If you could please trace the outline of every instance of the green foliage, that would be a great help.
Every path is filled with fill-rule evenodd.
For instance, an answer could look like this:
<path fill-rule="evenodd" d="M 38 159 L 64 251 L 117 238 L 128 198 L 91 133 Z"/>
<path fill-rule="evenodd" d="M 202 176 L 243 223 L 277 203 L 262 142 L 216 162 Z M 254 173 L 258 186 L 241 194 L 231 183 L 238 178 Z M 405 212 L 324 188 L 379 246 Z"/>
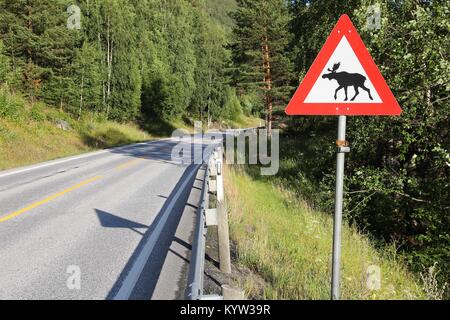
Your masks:
<path fill-rule="evenodd" d="M 217 26 L 217 22 L 208 14 L 209 6 L 202 1 L 114 0 L 93 1 L 81 0 L 77 4 L 81 9 L 81 30 L 71 30 L 67 28 L 67 6 L 73 3 L 65 0 L 38 0 L 30 2 L 22 0 L 0 2 L 0 39 L 4 46 L 0 44 L 0 82 L 7 82 L 15 90 L 21 90 L 33 103 L 40 99 L 81 118 L 85 112 L 104 113 L 107 118 L 119 121 L 135 120 L 141 118 L 152 121 L 178 119 L 188 115 L 202 118 L 204 114 L 209 114 L 208 120 L 212 121 L 212 114 L 221 114 L 217 109 L 223 108 L 227 81 L 226 77 L 229 54 L 225 47 L 227 43 L 225 27 Z"/>
<path fill-rule="evenodd" d="M 102 98 L 101 94 L 102 90 L 101 66 L 99 62 L 101 59 L 101 52 L 98 46 L 90 44 L 89 42 L 85 41 L 82 47 L 77 50 L 73 66 L 75 77 L 75 82 L 78 88 L 77 93 L 74 97 L 77 97 L 79 109 L 78 113 L 80 117 L 84 111 L 102 111 Z"/>
<path fill-rule="evenodd" d="M 195 25 L 196 33 L 196 37 L 195 41 L 198 45 L 196 48 L 196 54 L 199 62 L 195 70 L 195 81 L 197 85 L 192 97 L 190 108 L 190 113 L 196 118 L 202 120 L 207 119 L 209 124 L 213 119 L 216 120 L 225 118 L 229 115 L 223 111 L 228 98 L 230 98 L 229 91 L 230 88 L 229 83 L 228 70 L 230 62 L 230 52 L 224 47 L 228 43 L 227 36 L 229 33 L 225 29 L 212 23 L 203 17 L 204 13 L 200 14 Z"/>
<path fill-rule="evenodd" d="M 206 10 L 211 17 L 216 22 L 221 26 L 230 30 L 234 27 L 234 22 L 230 15 L 230 13 L 236 10 L 237 5 L 235 0 L 206 0 L 205 3 Z"/>
<path fill-rule="evenodd" d="M 2 41 L 0 39 L 0 84 L 6 82 L 8 78 L 8 74 L 10 73 L 10 63 L 9 58 L 5 53 L 5 47 Z"/>
<path fill-rule="evenodd" d="M 29 103 L 17 93 L 12 93 L 3 86 L 0 90 L 0 170 L 6 169 L 72 155 L 96 149 L 149 140 L 153 137 L 132 124 L 120 124 L 105 120 L 104 115 L 84 112 L 82 118 L 76 119 L 70 114 L 51 107 L 42 102 Z M 66 131 L 60 129 L 55 125 L 61 120 L 66 120 L 70 125 L 70 129 Z"/>
<path fill-rule="evenodd" d="M 448 103 L 450 64 L 449 58 L 450 44 L 448 37 L 450 30 L 449 7 L 442 2 L 404 1 L 400 3 L 386 2 L 381 5 L 381 30 L 368 30 L 366 24 L 368 7 L 374 1 L 346 1 L 332 6 L 331 2 L 318 0 L 307 6 L 299 2 L 292 9 L 296 17 L 293 22 L 297 47 L 296 72 L 301 77 L 309 67 L 332 27 L 342 13 L 349 13 L 365 43 L 403 109 L 401 117 L 355 117 L 348 120 L 348 139 L 353 147 L 346 168 L 346 216 L 349 221 L 375 236 L 384 243 L 395 242 L 408 260 L 413 269 L 419 271 L 438 262 L 440 282 L 446 281 L 449 276 L 450 223 L 448 214 L 450 206 L 450 169 L 449 165 L 450 135 L 450 110 Z M 331 212 L 334 186 L 334 151 L 324 139 L 332 141 L 336 124 L 329 119 L 309 118 L 295 121 L 291 125 L 297 128 L 296 136 L 300 134 L 307 137 L 314 135 L 314 139 L 308 139 L 313 146 L 298 146 L 303 154 L 315 152 L 317 160 L 310 163 L 303 158 L 295 159 L 308 183 L 313 182 L 321 196 L 314 196 L 321 207 Z"/>
<path fill-rule="evenodd" d="M 4 118 L 15 121 L 19 121 L 22 117 L 24 113 L 25 109 L 25 104 L 23 100 L 17 97 L 12 96 L 7 89 L 2 87 L 0 90 L 0 118 Z"/>
<path fill-rule="evenodd" d="M 329 299 L 331 271 L 330 265 L 332 241 L 333 220 L 330 215 L 314 210 L 296 195 L 273 179 L 262 182 L 242 172 L 242 167 L 231 169 L 227 168 L 226 190 L 229 207 L 231 237 L 237 245 L 238 261 L 260 275 L 265 281 L 259 293 L 256 289 L 262 286 L 252 282 L 252 276 L 244 280 L 244 287 L 251 299 Z M 376 250 L 368 238 L 349 225 L 344 224 L 343 228 L 341 262 L 342 260 L 341 295 L 342 299 L 353 299 L 357 300 L 370 299 L 423 299 L 425 295 L 417 280 L 406 268 L 404 263 L 388 247 L 384 250 Z M 370 291 L 367 285 L 367 268 L 371 265 L 379 266 L 382 274 L 380 290 Z"/>
<path fill-rule="evenodd" d="M 315 0 L 311 1 L 297 0 L 291 1 L 291 10 L 293 17 L 291 21 L 291 29 L 294 35 L 292 41 L 293 52 L 295 56 L 296 78 L 297 82 L 302 79 L 311 65 L 332 29 L 342 14 L 349 14 L 352 19 L 351 13 L 362 0 L 333 1 L 325 0 Z"/>
<path fill-rule="evenodd" d="M 243 111 L 246 115 L 259 115 L 264 114 L 264 105 L 256 92 L 249 92 L 251 93 L 241 95 L 240 98 Z"/>
<path fill-rule="evenodd" d="M 363 215 L 364 226 L 385 239 L 398 241 L 404 245 L 403 249 L 411 253 L 409 258 L 417 270 L 423 265 L 431 267 L 435 261 L 439 262 L 439 267 L 448 272 L 450 265 L 448 260 L 450 244 L 450 221 L 448 216 L 450 193 L 449 177 L 450 173 L 449 161 L 450 143 L 450 109 L 448 105 L 450 64 L 449 56 L 450 8 L 435 1 L 428 4 L 415 1 L 405 1 L 401 6 L 387 5 L 382 6 L 382 29 L 375 33 L 361 27 L 362 35 L 404 111 L 401 117 L 384 120 L 357 118 L 350 125 L 351 138 L 355 146 L 355 161 L 350 163 L 350 172 L 354 173 L 349 186 L 354 190 L 365 190 L 367 193 L 352 197 L 350 204 L 358 203 L 376 192 L 355 214 L 354 219 L 360 221 Z M 354 12 L 362 27 L 365 15 L 364 5 Z M 376 140 L 376 149 L 372 146 Z"/>
<path fill-rule="evenodd" d="M 242 107 L 240 101 L 236 95 L 235 90 L 233 89 L 228 92 L 229 97 L 228 97 L 224 108 L 226 116 L 223 117 L 234 121 L 240 120 L 238 119 L 243 115 L 242 111 Z"/>
<path fill-rule="evenodd" d="M 28 118 L 34 121 L 41 122 L 45 121 L 47 117 L 44 111 L 44 107 L 42 103 L 35 103 L 31 108 L 29 112 L 29 116 Z"/>

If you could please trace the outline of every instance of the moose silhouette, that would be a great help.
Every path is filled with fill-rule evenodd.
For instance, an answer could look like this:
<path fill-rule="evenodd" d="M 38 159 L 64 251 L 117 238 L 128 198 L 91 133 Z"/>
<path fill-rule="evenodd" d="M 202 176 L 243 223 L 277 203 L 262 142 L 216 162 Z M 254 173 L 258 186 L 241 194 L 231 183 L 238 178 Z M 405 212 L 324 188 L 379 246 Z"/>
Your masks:
<path fill-rule="evenodd" d="M 366 77 L 360 74 L 356 73 L 349 73 L 344 71 L 342 72 L 335 72 L 340 68 L 340 63 L 335 63 L 332 69 L 327 68 L 330 73 L 322 75 L 322 79 L 337 80 L 339 86 L 335 92 L 334 99 L 337 100 L 337 94 L 342 88 L 345 92 L 345 101 L 349 101 L 348 100 L 347 90 L 349 86 L 353 86 L 355 90 L 355 94 L 351 101 L 354 101 L 359 94 L 358 88 L 362 88 L 364 90 L 368 93 L 370 99 L 373 100 L 370 89 L 365 86 Z"/>

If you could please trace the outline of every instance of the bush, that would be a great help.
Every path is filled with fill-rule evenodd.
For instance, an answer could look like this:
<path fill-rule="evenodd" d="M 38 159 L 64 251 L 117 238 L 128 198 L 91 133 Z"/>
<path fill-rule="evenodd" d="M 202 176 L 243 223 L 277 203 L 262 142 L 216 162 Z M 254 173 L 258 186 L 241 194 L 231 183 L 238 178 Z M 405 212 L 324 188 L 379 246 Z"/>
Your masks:
<path fill-rule="evenodd" d="M 241 96 L 240 98 L 242 109 L 244 113 L 245 114 L 249 116 L 253 114 L 254 115 L 258 115 L 258 116 L 264 112 L 265 107 L 261 98 L 261 96 L 256 93 L 251 93 Z"/>
<path fill-rule="evenodd" d="M 45 121 L 47 117 L 46 116 L 45 112 L 43 110 L 43 105 L 40 103 L 36 103 L 31 109 L 30 111 L 29 118 L 33 120 L 34 121 L 40 122 Z"/>
<path fill-rule="evenodd" d="M 229 119 L 233 121 L 238 121 L 239 119 L 242 115 L 242 106 L 233 89 L 229 94 L 226 105 L 225 106 L 225 113 L 224 118 Z"/>
<path fill-rule="evenodd" d="M 13 96 L 9 93 L 8 89 L 4 87 L 0 89 L 0 117 L 8 119 L 14 121 L 18 121 L 23 117 L 25 109 L 25 104 L 23 100 L 19 97 Z"/>

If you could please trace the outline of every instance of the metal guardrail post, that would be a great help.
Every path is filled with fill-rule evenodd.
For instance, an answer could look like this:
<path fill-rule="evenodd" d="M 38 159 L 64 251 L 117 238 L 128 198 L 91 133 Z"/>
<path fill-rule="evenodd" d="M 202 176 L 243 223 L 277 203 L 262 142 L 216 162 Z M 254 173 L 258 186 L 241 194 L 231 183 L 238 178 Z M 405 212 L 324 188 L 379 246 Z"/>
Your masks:
<path fill-rule="evenodd" d="M 186 299 L 191 300 L 200 300 L 203 295 L 203 275 L 204 271 L 205 249 L 206 230 L 205 215 L 209 200 L 208 197 L 208 186 L 207 186 L 209 175 L 209 169 L 208 162 L 204 165 L 205 171 L 200 202 L 200 204 L 197 210 L 197 217 L 195 234 L 192 246 L 191 259 L 188 280 L 188 286 L 186 290 Z"/>
<path fill-rule="evenodd" d="M 224 202 L 223 169 L 223 151 L 219 146 L 210 156 L 210 157 L 203 166 L 205 171 L 199 208 L 197 211 L 197 223 L 192 247 L 191 260 L 188 281 L 188 286 L 186 292 L 186 298 L 192 300 L 213 299 L 215 300 L 224 298 L 220 296 L 203 296 L 203 278 L 205 258 L 205 246 L 207 226 L 206 214 L 209 214 L 208 223 L 213 226 L 216 222 L 218 227 L 220 270 L 225 273 L 231 273 L 231 266 L 228 215 Z M 214 190 L 217 196 L 217 209 L 209 209 L 209 198 L 210 184 L 212 181 L 216 184 Z M 210 177 L 215 177 L 215 180 L 210 180 Z"/>

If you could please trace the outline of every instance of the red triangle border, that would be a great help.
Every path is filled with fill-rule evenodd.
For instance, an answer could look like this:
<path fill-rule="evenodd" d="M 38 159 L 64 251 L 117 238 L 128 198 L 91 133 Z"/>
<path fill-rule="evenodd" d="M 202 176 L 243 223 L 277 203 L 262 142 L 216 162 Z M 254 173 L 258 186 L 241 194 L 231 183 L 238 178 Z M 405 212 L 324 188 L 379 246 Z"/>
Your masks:
<path fill-rule="evenodd" d="M 356 29 L 347 15 L 342 15 L 309 70 L 287 107 L 285 112 L 289 115 L 377 115 L 400 115 L 402 111 L 398 103 L 382 75 L 363 42 Z M 367 75 L 380 96 L 382 103 L 347 103 L 343 102 L 329 103 L 304 103 L 306 98 L 325 67 L 329 59 L 344 36 L 345 35 L 349 43 L 367 74 Z"/>

